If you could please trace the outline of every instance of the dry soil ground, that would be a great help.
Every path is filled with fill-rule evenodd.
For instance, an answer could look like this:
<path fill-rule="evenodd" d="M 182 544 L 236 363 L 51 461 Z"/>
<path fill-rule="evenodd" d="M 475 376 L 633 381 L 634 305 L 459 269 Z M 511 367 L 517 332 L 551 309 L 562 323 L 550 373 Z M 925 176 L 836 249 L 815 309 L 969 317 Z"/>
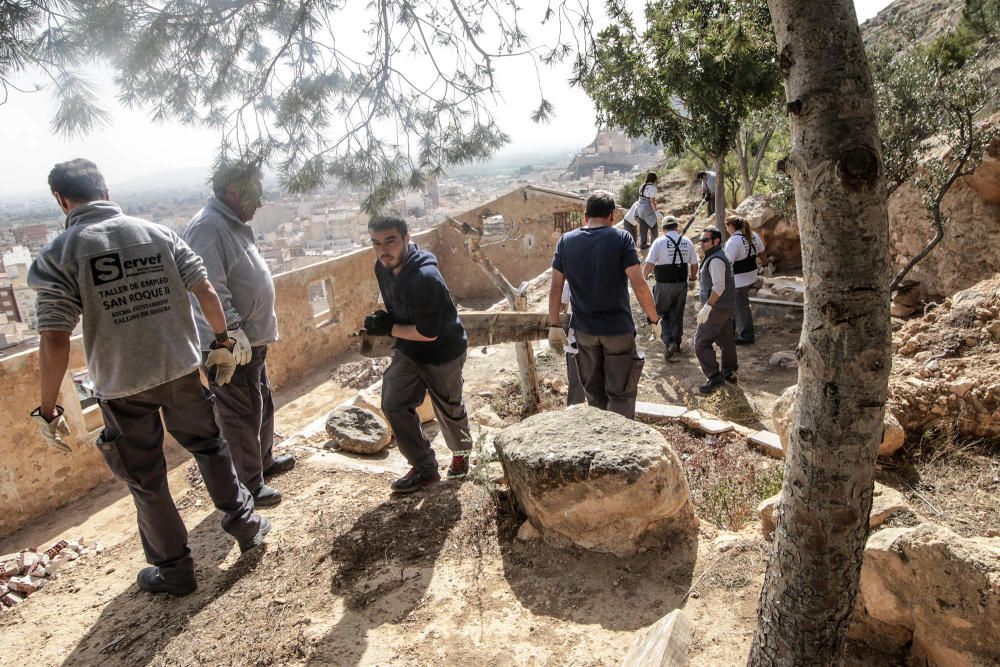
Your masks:
<path fill-rule="evenodd" d="M 371 461 L 323 451 L 324 436 L 315 433 L 315 420 L 351 394 L 324 369 L 279 393 L 278 431 L 289 437 L 278 447 L 298 454 L 299 466 L 273 481 L 286 494 L 282 505 L 264 510 L 276 526 L 265 548 L 244 557 L 223 532 L 194 468 L 182 454 L 172 453 L 171 488 L 191 533 L 190 542 L 198 564 L 199 589 L 181 600 L 138 592 L 134 573 L 144 565 L 131 502 L 122 485 L 112 483 L 0 542 L 0 553 L 79 535 L 102 540 L 108 549 L 79 560 L 52 584 L 0 618 L 0 662 L 4 665 L 526 665 L 613 665 L 619 663 L 636 633 L 680 605 L 690 614 L 694 628 L 693 665 L 737 665 L 746 661 L 767 548 L 754 522 L 746 524 L 737 540 L 722 549 L 713 521 L 737 529 L 758 499 L 774 492 L 780 464 L 748 450 L 740 439 L 695 436 L 675 426 L 663 429 L 686 463 L 703 527 L 693 539 L 627 559 L 579 551 L 562 551 L 514 538 L 521 519 L 488 464 L 465 483 L 447 482 L 416 496 L 394 498 L 387 487 L 405 464 L 394 449 Z M 795 371 L 766 366 L 772 352 L 795 347 L 798 321 L 767 317 L 759 322 L 757 346 L 740 348 L 740 385 L 706 399 L 696 395 L 701 376 L 689 353 L 670 365 L 661 360 L 660 345 L 639 337 L 649 356 L 641 387 L 641 399 L 706 407 L 749 424 L 766 423 L 772 401 L 795 380 Z M 470 413 L 488 404 L 503 408 L 503 397 L 515 394 L 516 365 L 511 345 L 470 351 L 466 377 Z M 538 358 L 541 377 L 563 377 L 563 361 L 544 352 Z M 550 390 L 545 405 L 555 407 L 563 398 Z M 484 452 L 488 451 L 489 432 L 482 429 Z M 886 664 L 868 655 L 868 664 Z"/>

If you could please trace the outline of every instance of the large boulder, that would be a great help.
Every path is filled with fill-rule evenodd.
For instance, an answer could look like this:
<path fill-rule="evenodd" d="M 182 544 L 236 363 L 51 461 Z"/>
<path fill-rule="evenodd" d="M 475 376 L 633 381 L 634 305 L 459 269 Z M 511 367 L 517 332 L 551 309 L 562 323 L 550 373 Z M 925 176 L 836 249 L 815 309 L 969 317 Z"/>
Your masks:
<path fill-rule="evenodd" d="M 963 538 L 940 526 L 926 523 L 915 527 L 882 529 L 868 540 L 861 574 L 860 591 L 851 630 L 854 639 L 886 651 L 910 651 L 912 663 L 956 667 L 1000 664 L 1000 538 Z"/>
<path fill-rule="evenodd" d="M 996 370 L 1000 365 L 1000 273 L 958 293 L 922 317 L 907 322 L 893 337 L 894 355 L 889 387 L 889 405 L 906 431 L 915 432 L 939 425 L 964 437 L 1000 438 L 1000 380 Z"/>
<path fill-rule="evenodd" d="M 325 426 L 327 433 L 336 447 L 345 451 L 361 454 L 374 454 L 383 450 L 389 443 L 391 435 L 386 422 L 380 417 L 369 410 L 352 406 L 347 407 L 338 407 L 328 414 Z"/>
<path fill-rule="evenodd" d="M 942 201 L 942 209 L 949 219 L 943 240 L 908 273 L 908 279 L 919 282 L 922 298 L 939 300 L 1000 272 L 1000 254 L 996 250 L 1000 243 L 1000 182 L 996 180 L 1000 170 L 1000 141 L 996 141 L 988 150 L 981 165 L 973 174 L 958 179 Z M 898 188 L 889 198 L 890 248 L 894 270 L 898 270 L 911 258 L 921 251 L 934 234 L 921 191 L 913 185 L 911 180 Z"/>
<path fill-rule="evenodd" d="M 541 413 L 504 429 L 495 437 L 494 444 L 513 495 L 546 543 L 559 547 L 573 545 L 626 557 L 648 546 L 660 545 L 678 533 L 688 531 L 697 525 L 684 470 L 675 452 L 657 430 L 614 413 L 584 406 L 575 406 L 566 410 Z"/>
<path fill-rule="evenodd" d="M 787 451 L 790 432 L 794 419 L 794 410 L 797 393 L 797 385 L 792 385 L 786 389 L 775 403 L 772 409 L 772 422 L 774 432 L 780 437 L 782 450 Z M 905 444 L 906 434 L 899 421 L 888 408 L 885 413 L 883 434 L 878 451 L 878 456 L 891 456 Z"/>
<path fill-rule="evenodd" d="M 737 214 L 747 219 L 753 231 L 757 232 L 764 242 L 768 258 L 780 272 L 800 268 L 802 263 L 799 227 L 795 218 L 779 215 L 772 207 L 773 195 L 752 195 L 743 201 L 736 209 Z"/>

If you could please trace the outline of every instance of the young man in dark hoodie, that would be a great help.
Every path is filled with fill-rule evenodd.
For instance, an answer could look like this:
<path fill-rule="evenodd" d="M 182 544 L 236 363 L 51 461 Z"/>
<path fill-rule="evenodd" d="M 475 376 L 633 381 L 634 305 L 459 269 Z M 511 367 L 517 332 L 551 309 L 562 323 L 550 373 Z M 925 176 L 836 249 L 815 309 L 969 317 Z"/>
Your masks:
<path fill-rule="evenodd" d="M 369 224 L 370 237 L 377 256 L 375 271 L 385 309 L 365 317 L 365 332 L 371 335 L 391 335 L 397 339 L 394 356 L 383 376 L 381 407 L 394 433 L 399 449 L 412 467 L 406 475 L 392 483 L 392 490 L 398 493 L 410 493 L 440 480 L 435 454 L 423 431 L 416 411 L 428 391 L 446 442 L 453 455 L 448 477 L 461 477 L 467 475 L 472 444 L 466 409 L 462 399 L 463 382 L 462 371 L 466 359 L 467 337 L 434 255 L 411 243 L 406 222 L 399 217 L 376 217 Z"/>

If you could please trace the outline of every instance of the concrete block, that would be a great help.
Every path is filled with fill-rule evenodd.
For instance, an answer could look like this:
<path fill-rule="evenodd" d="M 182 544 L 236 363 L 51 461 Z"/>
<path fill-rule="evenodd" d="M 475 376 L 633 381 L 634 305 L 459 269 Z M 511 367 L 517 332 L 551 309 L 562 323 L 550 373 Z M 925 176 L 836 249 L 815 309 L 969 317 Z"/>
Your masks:
<path fill-rule="evenodd" d="M 643 421 L 656 422 L 660 422 L 678 419 L 684 414 L 689 411 L 687 407 L 678 405 L 663 404 L 647 402 L 637 402 L 635 415 L 636 419 Z"/>

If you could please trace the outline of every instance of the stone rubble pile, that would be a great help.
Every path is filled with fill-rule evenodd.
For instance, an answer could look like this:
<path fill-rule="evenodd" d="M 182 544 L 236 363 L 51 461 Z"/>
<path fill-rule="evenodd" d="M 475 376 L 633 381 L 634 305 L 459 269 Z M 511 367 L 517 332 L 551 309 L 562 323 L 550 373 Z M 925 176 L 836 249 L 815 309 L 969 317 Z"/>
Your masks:
<path fill-rule="evenodd" d="M 894 357 L 890 385 L 890 408 L 907 432 L 917 432 L 936 423 L 953 425 L 958 435 L 973 437 L 1000 437 L 1000 376 L 996 371 L 1000 364 L 1000 274 L 954 295 L 920 318 L 909 321 L 893 336 Z"/>
<path fill-rule="evenodd" d="M 340 365 L 331 373 L 331 378 L 346 388 L 361 389 L 381 380 L 382 376 L 390 361 L 388 358 L 365 359 Z"/>
<path fill-rule="evenodd" d="M 28 549 L 12 554 L 0 556 L 0 612 L 21 603 L 29 596 L 41 589 L 58 576 L 61 570 L 81 556 L 103 551 L 104 547 L 100 542 L 89 543 L 81 537 L 75 540 L 61 540 L 48 549 L 40 552 L 35 549 Z"/>

